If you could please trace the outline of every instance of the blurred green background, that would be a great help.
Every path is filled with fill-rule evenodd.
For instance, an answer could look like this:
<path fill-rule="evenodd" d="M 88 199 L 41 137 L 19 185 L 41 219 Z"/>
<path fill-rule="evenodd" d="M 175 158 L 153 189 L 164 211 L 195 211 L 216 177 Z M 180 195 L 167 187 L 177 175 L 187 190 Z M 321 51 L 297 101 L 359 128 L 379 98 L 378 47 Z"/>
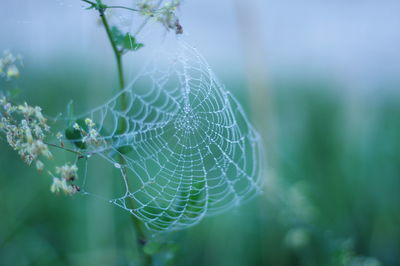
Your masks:
<path fill-rule="evenodd" d="M 177 265 L 400 265 L 400 214 L 399 210 L 400 196 L 398 192 L 400 185 L 400 101 L 398 95 L 392 93 L 364 96 L 358 95 L 355 100 L 349 100 L 349 95 L 336 89 L 330 80 L 296 80 L 275 82 L 270 85 L 269 101 L 275 103 L 268 110 L 270 119 L 266 122 L 269 132 L 264 132 L 268 162 L 268 170 L 264 195 L 243 205 L 239 208 L 221 215 L 207 218 L 195 227 L 164 237 L 181 245 L 176 260 Z M 0 214 L 0 265 L 134 265 L 135 247 L 134 234 L 128 213 L 96 198 L 87 196 L 64 197 L 52 195 L 49 190 L 50 177 L 45 174 L 38 175 L 35 169 L 27 167 L 2 140 L 0 158 Z M 20 88 L 30 88 L 22 93 L 21 98 L 42 106 L 54 113 L 71 98 L 76 98 L 78 102 L 90 101 L 90 87 L 88 94 L 80 92 L 90 80 L 95 89 L 106 93 L 107 89 L 115 80 L 96 82 L 85 71 L 79 72 L 70 67 L 63 65 L 50 74 L 44 69 L 27 66 L 19 82 Z M 227 85 L 249 109 L 250 101 L 240 89 L 247 83 L 243 80 L 227 79 Z M 104 182 L 113 171 L 107 167 L 99 165 L 92 173 Z"/>
<path fill-rule="evenodd" d="M 298 36 L 284 48 L 285 39 L 277 33 L 270 33 L 270 43 L 277 43 L 276 47 L 261 45 L 256 33 L 251 33 L 246 16 L 242 17 L 241 44 L 234 42 L 224 30 L 224 21 L 213 21 L 221 12 L 210 13 L 208 22 L 195 22 L 195 17 L 185 16 L 188 30 L 196 23 L 199 34 L 188 38 L 211 45 L 213 49 L 204 49 L 221 81 L 240 101 L 263 136 L 267 158 L 265 193 L 240 207 L 220 215 L 206 218 L 199 225 L 185 230 L 156 237 L 179 245 L 177 255 L 168 262 L 172 265 L 243 266 L 251 265 L 290 266 L 302 265 L 329 266 L 361 266 L 400 265 L 400 100 L 398 75 L 391 79 L 382 74 L 399 72 L 385 46 L 357 47 L 348 48 L 348 54 L 338 52 L 350 39 L 328 46 L 326 53 L 345 56 L 347 61 L 338 61 L 340 73 L 326 61 L 326 69 L 316 71 L 318 64 L 314 61 L 317 56 L 300 60 L 281 68 L 275 66 L 277 60 L 288 61 L 296 54 L 303 55 L 302 45 L 313 51 L 323 43 L 317 38 L 308 38 L 314 32 L 307 26 L 298 28 L 297 8 L 284 22 L 304 34 L 286 33 Z M 49 190 L 51 179 L 46 173 L 39 175 L 36 170 L 25 165 L 2 138 L 0 144 L 0 265 L 136 265 L 136 245 L 129 213 L 97 198 L 79 195 L 72 197 L 51 194 Z M 8 9 L 0 9 L 0 14 L 10 12 L 9 17 L 2 16 L 5 27 L 0 30 L 2 38 L 1 49 L 9 48 L 24 55 L 24 66 L 17 84 L 21 89 L 20 99 L 43 107 L 45 113 L 55 116 L 73 99 L 76 112 L 80 113 L 98 105 L 115 93 L 116 76 L 111 52 L 101 29 L 94 32 L 84 23 L 68 28 L 65 21 L 53 19 L 64 11 L 64 6 L 57 5 L 51 14 L 41 13 L 37 20 L 33 19 L 45 1 L 16 13 L 17 21 Z M 110 165 L 98 164 L 91 169 L 92 185 L 101 190 L 111 190 L 114 171 Z M 359 50 L 369 58 L 373 55 L 371 47 L 383 52 L 382 61 L 376 59 L 366 64 L 350 57 Z M 47 31 L 35 39 L 40 24 L 46 29 L 49 20 L 57 23 L 56 38 Z M 259 49 L 251 49 L 259 46 L 268 51 L 293 50 L 293 54 L 276 54 L 264 58 Z M 239 46 L 244 60 L 231 62 L 226 59 L 234 54 L 231 46 Z M 68 46 L 81 40 L 83 50 L 68 49 L 54 44 L 58 40 Z M 195 9 L 188 4 L 189 14 L 197 13 L 204 19 L 210 9 Z M 367 68 L 371 72 L 351 72 L 351 63 Z M 158 254 L 155 265 L 164 265 L 168 254 Z M 336 40 L 333 28 L 327 27 L 326 38 L 331 41 Z M 322 27 L 339 23 L 344 16 L 339 7 L 340 15 Z M 17 25 L 33 35 L 19 33 L 9 25 Z M 87 29 L 78 38 L 69 38 L 81 28 Z M 360 86 L 359 81 L 369 84 L 368 89 L 352 88 Z M 310 18 L 311 24 L 320 25 L 307 13 L 298 12 Z M 70 7 L 66 13 L 75 17 L 76 10 Z M 381 73 L 372 83 L 370 73 Z M 311 46 L 297 41 L 305 39 L 316 46 Z M 219 7 L 224 9 L 228 4 L 222 1 Z M 262 30 L 270 28 L 257 24 Z M 25 15 L 33 21 L 24 21 Z M 380 24 L 384 20 L 371 20 Z M 223 59 L 213 55 L 220 53 Z M 95 18 L 89 16 L 85 22 Z"/>

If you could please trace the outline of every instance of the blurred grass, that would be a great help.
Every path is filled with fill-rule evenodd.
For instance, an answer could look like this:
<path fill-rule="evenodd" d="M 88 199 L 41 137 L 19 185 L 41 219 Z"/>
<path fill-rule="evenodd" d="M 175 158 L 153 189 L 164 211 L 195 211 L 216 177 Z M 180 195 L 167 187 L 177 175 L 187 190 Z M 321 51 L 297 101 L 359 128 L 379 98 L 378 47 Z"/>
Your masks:
<path fill-rule="evenodd" d="M 375 95 L 351 94 L 338 89 L 334 83 L 315 79 L 274 83 L 271 92 L 274 105 L 268 126 L 274 133 L 265 132 L 268 156 L 272 158 L 268 173 L 265 195 L 225 214 L 206 219 L 197 226 L 181 232 L 173 233 L 169 236 L 182 246 L 175 261 L 179 265 L 400 265 L 400 193 L 400 100 L 398 95 L 381 93 Z M 45 174 L 40 175 L 23 164 L 2 140 L 0 158 L 0 194 L 2 198 L 0 205 L 0 265 L 134 265 L 135 243 L 128 213 L 93 197 L 72 197 L 54 196 L 49 192 L 50 178 Z M 82 111 L 86 105 L 93 106 L 112 95 L 109 89 L 115 82 L 108 70 L 84 62 L 83 72 L 55 64 L 50 74 L 47 67 L 33 69 L 23 75 L 20 86 L 24 91 L 22 98 L 47 108 L 47 112 L 54 115 L 65 107 L 70 99 L 75 99 L 75 106 Z M 102 188 L 113 170 L 99 164 L 90 174 L 99 180 L 98 186 Z M 239 96 L 239 100 L 246 103 L 245 93 L 239 88 L 243 82 L 232 78 L 226 85 Z"/>

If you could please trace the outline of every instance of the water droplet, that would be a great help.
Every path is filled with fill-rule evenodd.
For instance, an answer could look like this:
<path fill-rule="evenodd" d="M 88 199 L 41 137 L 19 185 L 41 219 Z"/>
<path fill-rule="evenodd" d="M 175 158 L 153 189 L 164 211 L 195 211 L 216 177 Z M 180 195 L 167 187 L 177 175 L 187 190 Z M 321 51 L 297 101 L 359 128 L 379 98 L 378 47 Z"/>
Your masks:
<path fill-rule="evenodd" d="M 121 167 L 122 166 L 118 163 L 114 163 L 114 167 L 120 169 Z"/>

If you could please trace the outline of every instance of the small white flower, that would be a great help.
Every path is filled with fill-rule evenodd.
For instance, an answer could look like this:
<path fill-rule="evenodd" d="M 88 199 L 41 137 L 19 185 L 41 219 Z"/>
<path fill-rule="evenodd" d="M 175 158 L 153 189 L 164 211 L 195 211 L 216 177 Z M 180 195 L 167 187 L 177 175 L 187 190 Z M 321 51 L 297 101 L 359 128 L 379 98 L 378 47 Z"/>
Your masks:
<path fill-rule="evenodd" d="M 63 136 L 64 135 L 60 132 L 59 131 L 56 135 L 56 137 L 60 142 L 62 140 Z"/>
<path fill-rule="evenodd" d="M 78 175 L 77 176 L 78 167 L 74 164 L 72 165 L 68 163 L 60 167 L 56 167 L 56 173 L 62 176 L 60 177 L 69 181 L 73 181 L 73 180 L 77 179 Z"/>
<path fill-rule="evenodd" d="M 72 165 L 68 163 L 60 167 L 56 167 L 56 173 L 59 174 L 59 177 L 55 177 L 50 172 L 49 174 L 53 176 L 53 180 L 52 184 L 50 188 L 51 192 L 55 193 L 59 193 L 61 191 L 68 195 L 72 195 L 80 191 L 80 188 L 72 183 L 77 177 L 77 173 L 78 169 L 76 165 Z"/>
<path fill-rule="evenodd" d="M 10 103 L 6 103 L 4 106 L 4 108 L 7 113 L 11 110 L 12 106 Z"/>
<path fill-rule="evenodd" d="M 74 123 L 73 126 L 74 129 L 77 130 L 81 130 L 81 127 L 76 123 Z"/>
<path fill-rule="evenodd" d="M 10 65 L 7 70 L 6 74 L 7 78 L 18 78 L 20 74 L 19 70 L 16 65 Z"/>
<path fill-rule="evenodd" d="M 36 168 L 39 172 L 43 171 L 44 167 L 44 164 L 39 160 L 37 160 L 36 163 Z"/>
<path fill-rule="evenodd" d="M 6 77 L 9 81 L 9 79 L 18 78 L 20 74 L 19 70 L 17 65 L 22 65 L 22 60 L 20 56 L 15 57 L 10 51 L 6 50 L 5 52 L 4 50 L 3 56 L 0 60 L 0 77 Z"/>
<path fill-rule="evenodd" d="M 59 178 L 53 177 L 53 181 L 50 189 L 52 193 L 57 193 L 59 192 L 61 187 L 62 187 L 61 184 L 61 180 Z"/>
<path fill-rule="evenodd" d="M 85 120 L 85 124 L 89 127 L 91 128 L 95 126 L 95 124 L 90 118 L 86 118 Z"/>

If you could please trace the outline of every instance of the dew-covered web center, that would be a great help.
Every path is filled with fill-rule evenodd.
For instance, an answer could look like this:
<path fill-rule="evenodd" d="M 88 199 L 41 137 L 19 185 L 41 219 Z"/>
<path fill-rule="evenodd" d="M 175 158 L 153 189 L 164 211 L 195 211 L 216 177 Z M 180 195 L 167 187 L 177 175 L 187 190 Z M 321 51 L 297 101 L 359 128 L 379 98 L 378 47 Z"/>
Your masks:
<path fill-rule="evenodd" d="M 166 69 L 160 69 L 157 60 L 147 66 L 131 83 L 127 88 L 104 104 L 79 118 L 90 118 L 95 122 L 104 143 L 89 152 L 99 155 L 119 169 L 124 188 L 124 194 L 109 200 L 114 204 L 128 211 L 140 219 L 149 229 L 157 231 L 170 231 L 185 228 L 198 223 L 203 217 L 224 211 L 235 206 L 259 193 L 261 185 L 263 153 L 259 135 L 254 129 L 237 100 L 218 82 L 209 66 L 196 49 L 183 42 L 179 42 L 177 52 Z M 126 108 L 121 109 L 119 103 L 123 94 L 127 102 Z M 89 184 L 81 189 L 87 193 L 91 193 Z M 123 134 L 118 130 L 122 122 L 125 126 Z M 85 177 L 91 179 L 90 172 Z"/>

